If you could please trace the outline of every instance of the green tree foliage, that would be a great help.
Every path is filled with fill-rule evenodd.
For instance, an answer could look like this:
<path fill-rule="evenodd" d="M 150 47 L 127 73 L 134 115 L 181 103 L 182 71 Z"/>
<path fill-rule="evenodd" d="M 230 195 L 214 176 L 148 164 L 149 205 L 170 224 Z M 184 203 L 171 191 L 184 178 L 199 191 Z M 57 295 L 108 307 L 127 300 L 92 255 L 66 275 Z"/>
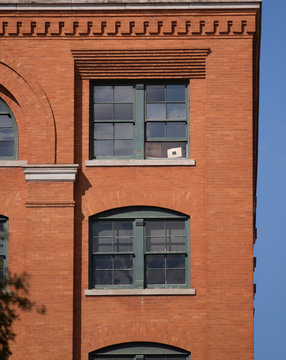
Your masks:
<path fill-rule="evenodd" d="M 7 278 L 0 282 L 0 360 L 7 360 L 12 353 L 9 346 L 10 342 L 15 340 L 16 335 L 12 328 L 14 321 L 19 319 L 19 310 L 26 311 L 31 311 L 34 307 L 38 313 L 45 313 L 45 306 L 38 306 L 28 298 L 29 292 L 29 278 L 26 272 L 20 275 L 14 274 L 9 274 Z"/>

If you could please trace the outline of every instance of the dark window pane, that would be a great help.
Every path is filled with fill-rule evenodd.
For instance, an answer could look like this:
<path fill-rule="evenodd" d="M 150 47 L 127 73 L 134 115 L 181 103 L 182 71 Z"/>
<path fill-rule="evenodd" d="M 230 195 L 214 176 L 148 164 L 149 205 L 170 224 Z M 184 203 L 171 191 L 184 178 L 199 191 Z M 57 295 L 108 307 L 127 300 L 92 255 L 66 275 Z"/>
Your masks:
<path fill-rule="evenodd" d="M 3 105 L 2 105 L 0 101 L 0 113 L 7 113 L 7 111 Z"/>
<path fill-rule="evenodd" d="M 133 238 L 115 238 L 114 241 L 114 251 L 119 252 L 129 252 L 133 250 Z"/>
<path fill-rule="evenodd" d="M 12 141 L 8 142 L 4 141 L 6 142 L 0 142 L 0 156 L 14 156 L 14 142 Z"/>
<path fill-rule="evenodd" d="M 112 255 L 97 255 L 99 256 L 94 256 L 94 268 L 97 269 L 112 269 Z"/>
<path fill-rule="evenodd" d="M 165 101 L 165 86 L 163 85 L 147 85 L 146 88 L 146 96 L 147 102 L 154 102 L 161 101 Z"/>
<path fill-rule="evenodd" d="M 146 142 L 145 145 L 145 157 L 148 158 L 161 158 L 162 156 L 162 146 L 160 142 Z"/>
<path fill-rule="evenodd" d="M 164 138 L 166 137 L 165 130 L 165 123 L 163 122 L 148 122 L 146 125 L 146 134 L 147 138 Z"/>
<path fill-rule="evenodd" d="M 95 270 L 94 273 L 94 281 L 95 285 L 112 285 L 112 270 Z"/>
<path fill-rule="evenodd" d="M 166 222 L 166 226 L 167 236 L 173 237 L 174 236 L 184 236 L 185 234 L 185 221 L 181 220 L 183 221 L 177 220 L 179 221 L 168 221 Z"/>
<path fill-rule="evenodd" d="M 6 114 L 2 114 L 4 115 L 0 115 L 0 128 L 3 127 L 12 127 L 12 121 L 10 116 Z M 8 112 L 6 111 L 5 111 L 6 113 Z"/>
<path fill-rule="evenodd" d="M 114 272 L 114 283 L 115 285 L 126 284 L 132 284 L 133 282 L 133 271 L 131 270 L 117 270 L 115 271 Z"/>
<path fill-rule="evenodd" d="M 113 156 L 113 141 L 111 140 L 101 140 L 103 141 L 98 140 L 94 142 L 94 155 L 97 156 Z"/>
<path fill-rule="evenodd" d="M 185 85 L 167 85 L 166 88 L 166 100 L 169 101 L 185 101 Z"/>
<path fill-rule="evenodd" d="M 114 224 L 114 232 L 116 236 L 133 236 L 133 222 L 131 221 L 116 221 L 112 224 Z"/>
<path fill-rule="evenodd" d="M 93 232 L 94 236 L 112 236 L 113 232 L 112 231 L 112 222 L 110 221 L 103 221 L 99 222 L 95 222 L 93 225 Z"/>
<path fill-rule="evenodd" d="M 185 284 L 185 270 L 167 270 L 166 272 L 166 276 L 167 284 Z"/>
<path fill-rule="evenodd" d="M 146 273 L 146 281 L 147 285 L 154 284 L 165 284 L 165 275 L 164 270 L 147 270 Z"/>
<path fill-rule="evenodd" d="M 186 142 L 162 142 L 162 156 L 163 158 L 182 157 L 186 157 Z M 167 151 L 170 150 L 169 152 Z M 180 155 L 181 153 L 181 157 Z"/>
<path fill-rule="evenodd" d="M 167 137 L 170 138 L 185 138 L 186 136 L 186 123 L 184 122 L 167 122 Z"/>
<path fill-rule="evenodd" d="M 183 254 L 169 254 L 171 255 L 166 255 L 166 267 L 170 269 L 171 268 L 185 268 L 185 255 Z"/>
<path fill-rule="evenodd" d="M 114 86 L 114 102 L 122 102 L 129 103 L 134 102 L 134 87 L 132 86 L 126 86 L 122 85 L 124 86 Z"/>
<path fill-rule="evenodd" d="M 111 86 L 94 86 L 94 102 L 112 102 L 113 100 L 113 87 Z"/>
<path fill-rule="evenodd" d="M 114 155 L 117 156 L 131 156 L 133 153 L 133 140 L 115 140 L 114 143 Z"/>
<path fill-rule="evenodd" d="M 114 126 L 114 138 L 119 139 L 133 139 L 134 135 L 134 127 L 133 123 L 116 123 Z"/>
<path fill-rule="evenodd" d="M 147 104 L 147 114 L 146 119 L 163 120 L 167 119 L 166 118 L 166 105 L 164 104 Z"/>
<path fill-rule="evenodd" d="M 146 263 L 146 267 L 147 269 L 156 268 L 164 268 L 165 266 L 165 255 L 146 255 L 145 261 Z"/>
<path fill-rule="evenodd" d="M 112 123 L 109 123 L 105 124 L 94 124 L 94 138 L 97 139 L 112 139 L 113 137 L 113 125 Z"/>
<path fill-rule="evenodd" d="M 167 241 L 167 250 L 170 251 L 185 251 L 186 249 L 186 238 L 184 237 L 174 237 L 172 238 L 168 238 Z"/>
<path fill-rule="evenodd" d="M 156 252 L 165 251 L 166 247 L 165 242 L 165 238 L 148 238 L 147 236 L 146 241 L 146 251 L 149 252 Z"/>
<path fill-rule="evenodd" d="M 114 107 L 114 120 L 133 120 L 133 104 L 115 104 Z"/>
<path fill-rule="evenodd" d="M 167 104 L 167 119 L 186 119 L 186 109 L 185 104 L 179 104 L 173 103 L 175 104 Z"/>
<path fill-rule="evenodd" d="M 113 106 L 112 104 L 95 104 L 94 107 L 94 120 L 112 120 L 113 118 L 112 112 Z"/>
<path fill-rule="evenodd" d="M 101 238 L 95 238 L 94 241 L 94 247 L 93 251 L 96 252 L 112 252 L 113 250 L 113 238 L 105 237 Z"/>
<path fill-rule="evenodd" d="M 163 237 L 165 236 L 165 232 L 164 221 L 150 221 L 146 220 L 145 222 L 146 232 L 146 236 L 155 237 Z"/>
<path fill-rule="evenodd" d="M 115 255 L 114 258 L 114 268 L 117 269 L 132 269 L 133 267 L 133 255 Z"/>

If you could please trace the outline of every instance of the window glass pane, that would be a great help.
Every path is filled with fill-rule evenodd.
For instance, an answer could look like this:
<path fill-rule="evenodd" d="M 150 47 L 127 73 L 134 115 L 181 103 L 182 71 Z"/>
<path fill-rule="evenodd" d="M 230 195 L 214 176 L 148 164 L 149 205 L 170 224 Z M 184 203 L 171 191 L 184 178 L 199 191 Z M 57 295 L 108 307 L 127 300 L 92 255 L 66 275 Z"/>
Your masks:
<path fill-rule="evenodd" d="M 132 284 L 133 282 L 133 271 L 131 270 L 117 270 L 115 271 L 114 272 L 114 283 L 115 285 L 126 284 Z"/>
<path fill-rule="evenodd" d="M 99 222 L 95 222 L 93 225 L 93 232 L 94 236 L 111 236 L 113 235 L 112 228 L 112 221 L 101 221 Z"/>
<path fill-rule="evenodd" d="M 147 114 L 146 119 L 163 120 L 167 119 L 166 118 L 166 105 L 164 104 L 147 104 Z"/>
<path fill-rule="evenodd" d="M 163 85 L 147 85 L 146 88 L 146 96 L 147 102 L 154 102 L 161 101 L 165 101 L 165 86 Z"/>
<path fill-rule="evenodd" d="M 12 141 L 8 142 L 4 141 L 6 142 L 0 142 L 0 156 L 13 156 L 14 154 L 14 142 Z"/>
<path fill-rule="evenodd" d="M 94 155 L 97 156 L 113 156 L 113 142 L 112 140 L 108 140 L 102 141 L 98 140 L 94 142 Z"/>
<path fill-rule="evenodd" d="M 166 136 L 165 133 L 165 123 L 163 122 L 148 122 L 146 125 L 146 134 L 147 138 L 163 138 Z"/>
<path fill-rule="evenodd" d="M 161 158 L 162 156 L 162 146 L 160 142 L 156 142 L 150 143 L 152 142 L 146 142 L 145 145 L 145 157 L 148 158 Z"/>
<path fill-rule="evenodd" d="M 113 250 L 113 238 L 105 237 L 106 238 L 102 237 L 104 238 L 95 238 L 94 240 L 94 244 L 93 251 L 96 252 L 112 252 Z"/>
<path fill-rule="evenodd" d="M 186 136 L 186 123 L 184 122 L 167 122 L 166 127 L 167 125 L 167 137 L 170 138 L 185 138 Z"/>
<path fill-rule="evenodd" d="M 133 238 L 115 238 L 114 241 L 114 251 L 119 252 L 129 252 L 133 250 Z"/>
<path fill-rule="evenodd" d="M 156 284 L 160 285 L 161 284 L 165 284 L 165 274 L 164 270 L 147 270 L 146 273 L 146 284 L 148 285 L 152 284 Z"/>
<path fill-rule="evenodd" d="M 146 232 L 146 236 L 155 237 L 163 237 L 165 236 L 165 232 L 164 221 L 150 221 L 146 220 L 145 222 Z"/>
<path fill-rule="evenodd" d="M 94 273 L 94 281 L 95 285 L 112 285 L 112 270 L 95 270 Z"/>
<path fill-rule="evenodd" d="M 146 255 L 146 260 L 145 258 L 146 263 L 146 267 L 147 269 L 154 268 L 165 268 L 165 255 Z"/>
<path fill-rule="evenodd" d="M 185 85 L 167 85 L 166 88 L 166 96 L 167 96 L 166 100 L 169 101 L 185 101 Z"/>
<path fill-rule="evenodd" d="M 166 226 L 167 236 L 173 237 L 174 236 L 184 236 L 185 234 L 185 221 L 177 220 L 179 221 L 168 221 L 166 222 Z"/>
<path fill-rule="evenodd" d="M 165 242 L 165 238 L 148 238 L 147 236 L 146 241 L 146 251 L 149 252 L 156 252 L 165 251 L 166 247 Z"/>
<path fill-rule="evenodd" d="M 166 273 L 166 280 L 167 284 L 185 284 L 185 270 L 167 270 Z"/>
<path fill-rule="evenodd" d="M 115 140 L 114 143 L 114 155 L 117 156 L 131 156 L 133 153 L 133 140 Z"/>
<path fill-rule="evenodd" d="M 9 115 L 5 114 L 6 115 L 0 115 L 0 128 L 3 127 L 12 127 L 12 123 L 11 118 Z M 5 112 L 7 113 L 6 109 Z"/>
<path fill-rule="evenodd" d="M 166 267 L 169 268 L 185 268 L 185 255 L 183 254 L 168 254 L 170 255 L 166 255 Z"/>
<path fill-rule="evenodd" d="M 186 108 L 185 104 L 174 103 L 170 103 L 168 104 L 167 105 L 167 119 L 186 119 Z"/>
<path fill-rule="evenodd" d="M 167 238 L 167 250 L 170 251 L 185 251 L 186 249 L 186 241 L 185 237 L 175 237 L 171 238 Z"/>
<path fill-rule="evenodd" d="M 0 113 L 7 113 L 7 111 L 3 105 L 2 105 L 0 101 Z"/>
<path fill-rule="evenodd" d="M 111 104 L 95 104 L 94 107 L 94 120 L 111 120 L 113 119 L 112 108 L 113 110 L 113 105 Z"/>
<path fill-rule="evenodd" d="M 114 102 L 123 102 L 127 103 L 134 102 L 134 87 L 132 86 L 114 86 Z"/>
<path fill-rule="evenodd" d="M 111 86 L 94 86 L 94 102 L 112 102 L 113 100 L 113 87 Z"/>
<path fill-rule="evenodd" d="M 94 124 L 94 138 L 97 139 L 112 139 L 113 137 L 113 124 L 111 123 L 108 123 L 104 124 Z"/>
<path fill-rule="evenodd" d="M 186 142 L 162 142 L 162 156 L 163 158 L 174 157 L 186 157 Z M 170 151 L 168 157 L 168 150 L 172 150 L 170 149 L 174 149 L 174 151 Z M 176 156 L 172 156 L 173 153 L 177 154 Z M 177 156 L 180 154 L 181 152 L 181 156 Z M 171 152 L 171 157 L 170 155 Z"/>
<path fill-rule="evenodd" d="M 114 221 L 114 231 L 117 237 L 118 236 L 132 236 L 133 234 L 133 222 L 131 221 Z"/>
<path fill-rule="evenodd" d="M 133 267 L 133 255 L 115 255 L 114 258 L 114 268 L 117 269 L 132 269 Z"/>
<path fill-rule="evenodd" d="M 133 104 L 115 104 L 114 107 L 114 120 L 133 120 Z"/>
<path fill-rule="evenodd" d="M 133 139 L 134 133 L 134 127 L 133 123 L 116 123 L 114 126 L 114 138 L 119 139 Z"/>
<path fill-rule="evenodd" d="M 94 256 L 94 268 L 97 269 L 112 269 L 112 255 L 101 255 L 97 256 Z"/>

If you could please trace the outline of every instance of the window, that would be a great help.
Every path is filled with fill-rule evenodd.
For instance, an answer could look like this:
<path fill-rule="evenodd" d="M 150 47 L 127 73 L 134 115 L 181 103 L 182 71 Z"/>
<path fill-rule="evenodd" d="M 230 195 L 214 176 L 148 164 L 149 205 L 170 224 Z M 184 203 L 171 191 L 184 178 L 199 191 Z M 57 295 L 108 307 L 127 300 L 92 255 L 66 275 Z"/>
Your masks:
<path fill-rule="evenodd" d="M 139 159 L 148 158 L 183 158 L 187 157 L 188 121 L 187 84 L 183 82 L 170 82 L 164 83 L 115 83 L 93 83 L 92 91 L 91 154 L 91 158 L 103 159 L 114 158 L 135 158 Z"/>
<path fill-rule="evenodd" d="M 160 287 L 164 288 L 171 287 L 188 287 L 189 265 L 188 251 L 189 245 L 188 234 L 189 220 L 186 215 L 166 209 L 147 207 L 127 207 L 113 210 L 99 214 L 91 218 L 90 225 L 91 238 L 90 245 L 90 288 L 103 288 L 110 287 L 125 288 L 129 287 L 144 288 Z"/>
<path fill-rule="evenodd" d="M 190 353 L 182 349 L 175 347 L 157 343 L 145 342 L 132 342 L 106 347 L 98 350 L 89 354 L 89 360 L 185 360 L 189 358 Z"/>
<path fill-rule="evenodd" d="M 8 266 L 8 219 L 0 214 L 0 281 L 2 282 L 7 274 Z"/>
<path fill-rule="evenodd" d="M 17 129 L 15 120 L 12 113 L 7 105 L 4 101 L 0 99 L 0 159 L 4 160 L 15 159 L 17 158 Z"/>

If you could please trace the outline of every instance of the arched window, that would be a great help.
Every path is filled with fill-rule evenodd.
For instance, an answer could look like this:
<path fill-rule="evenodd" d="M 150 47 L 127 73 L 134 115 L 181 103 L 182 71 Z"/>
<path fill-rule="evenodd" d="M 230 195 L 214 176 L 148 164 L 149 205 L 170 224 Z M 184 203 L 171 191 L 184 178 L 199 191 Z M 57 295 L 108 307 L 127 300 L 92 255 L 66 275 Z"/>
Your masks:
<path fill-rule="evenodd" d="M 189 286 L 189 217 L 184 214 L 166 209 L 153 207 L 127 207 L 112 210 L 95 215 L 90 220 L 90 288 L 105 288 L 109 287 L 120 288 L 185 288 Z"/>
<path fill-rule="evenodd" d="M 190 358 L 190 354 L 189 352 L 179 348 L 162 344 L 149 342 L 131 342 L 107 347 L 100 349 L 89 354 L 89 360 L 185 360 Z"/>
<path fill-rule="evenodd" d="M 0 98 L 0 159 L 4 160 L 15 159 L 17 158 L 18 136 L 17 128 L 15 120 L 13 115 L 7 104 Z"/>
<path fill-rule="evenodd" d="M 8 218 L 1 215 L 0 216 L 0 282 L 2 282 L 4 278 L 7 274 L 8 268 Z"/>

